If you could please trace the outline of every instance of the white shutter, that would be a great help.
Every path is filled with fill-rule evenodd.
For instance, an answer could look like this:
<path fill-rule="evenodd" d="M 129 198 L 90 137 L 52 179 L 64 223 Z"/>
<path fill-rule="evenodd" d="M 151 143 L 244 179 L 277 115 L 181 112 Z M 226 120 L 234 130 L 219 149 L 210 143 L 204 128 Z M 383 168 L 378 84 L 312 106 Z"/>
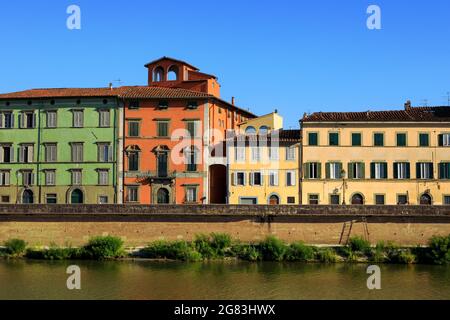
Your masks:
<path fill-rule="evenodd" d="M 236 186 L 237 184 L 237 174 L 238 173 L 234 172 L 232 174 L 232 182 L 233 186 Z"/>
<path fill-rule="evenodd" d="M 3 186 L 7 184 L 3 182 L 5 181 L 4 180 L 6 180 L 6 172 L 0 172 L 0 186 Z M 4 178 L 5 176 L 5 179 Z"/>
<path fill-rule="evenodd" d="M 244 186 L 247 185 L 247 176 L 244 172 L 243 174 L 243 184 Z"/>
<path fill-rule="evenodd" d="M 34 112 L 32 115 L 32 128 L 36 128 L 36 115 Z"/>
<path fill-rule="evenodd" d="M 253 186 L 254 184 L 254 172 L 250 172 L 250 185 Z"/>
<path fill-rule="evenodd" d="M 14 128 L 15 118 L 14 113 L 11 113 L 11 128 Z"/>
<path fill-rule="evenodd" d="M 0 146 L 0 163 L 3 163 L 4 161 L 4 147 L 2 146 Z"/>
<path fill-rule="evenodd" d="M 10 172 L 5 172 L 5 176 L 4 180 L 5 178 L 4 184 L 8 186 L 9 184 L 10 186 Z"/>
<path fill-rule="evenodd" d="M 19 150 L 18 148 L 19 154 L 19 162 L 22 163 L 23 163 L 24 159 L 24 148 L 23 146 L 19 146 Z"/>
<path fill-rule="evenodd" d="M 296 180 L 296 171 L 291 171 L 291 177 L 292 185 L 295 186 L 297 185 Z"/>
<path fill-rule="evenodd" d="M 23 128 L 24 127 L 23 123 L 24 119 L 24 117 L 23 113 L 21 113 L 18 115 L 19 119 L 19 128 Z"/>
<path fill-rule="evenodd" d="M 13 146 L 11 144 L 10 151 L 10 163 L 13 163 L 14 161 L 14 154 L 15 150 Z"/>
<path fill-rule="evenodd" d="M 195 137 L 199 137 L 200 136 L 199 131 L 200 133 L 200 123 L 199 121 L 195 121 L 194 124 L 194 133 L 195 131 L 194 135 Z"/>
<path fill-rule="evenodd" d="M 30 185 L 34 185 L 35 177 L 35 173 L 30 173 Z"/>
<path fill-rule="evenodd" d="M 28 152 L 28 163 L 34 162 L 33 153 L 33 146 L 29 145 L 27 150 Z"/>
<path fill-rule="evenodd" d="M 4 118 L 5 118 L 3 113 L 0 113 L 0 128 L 4 128 Z"/>
<path fill-rule="evenodd" d="M 113 148 L 111 144 L 108 148 L 108 161 L 111 162 L 113 161 Z"/>
<path fill-rule="evenodd" d="M 264 184 L 264 178 L 263 171 L 260 171 L 260 181 L 262 187 Z"/>

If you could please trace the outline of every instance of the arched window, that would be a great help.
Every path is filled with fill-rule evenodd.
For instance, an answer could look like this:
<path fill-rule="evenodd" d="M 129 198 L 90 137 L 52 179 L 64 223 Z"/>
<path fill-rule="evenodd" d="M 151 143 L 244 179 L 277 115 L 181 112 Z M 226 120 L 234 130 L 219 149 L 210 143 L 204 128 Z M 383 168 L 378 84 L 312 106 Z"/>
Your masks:
<path fill-rule="evenodd" d="M 269 199 L 269 205 L 278 205 L 280 201 L 278 196 L 276 195 L 271 195 Z"/>
<path fill-rule="evenodd" d="M 26 190 L 23 192 L 22 199 L 22 203 L 25 204 L 33 204 L 34 202 L 34 196 L 32 191 L 30 190 Z"/>
<path fill-rule="evenodd" d="M 430 205 L 432 204 L 432 200 L 431 196 L 427 193 L 424 193 L 420 198 L 420 204 L 423 205 Z"/>
<path fill-rule="evenodd" d="M 245 133 L 248 134 L 256 134 L 256 130 L 255 127 L 251 126 L 250 126 L 246 128 Z"/>
<path fill-rule="evenodd" d="M 83 193 L 80 189 L 76 189 L 72 191 L 71 198 L 71 204 L 83 204 L 84 202 L 84 198 Z"/>
<path fill-rule="evenodd" d="M 165 188 L 160 188 L 157 193 L 157 203 L 160 204 L 169 204 L 170 200 L 170 196 L 169 191 Z"/>
<path fill-rule="evenodd" d="M 351 201 L 352 205 L 363 205 L 364 203 L 364 198 L 362 194 L 358 193 L 357 193 L 353 195 Z"/>
<path fill-rule="evenodd" d="M 172 65 L 174 66 L 169 67 L 167 75 L 167 81 L 177 81 L 178 79 L 179 70 L 177 66 L 176 65 Z"/>
<path fill-rule="evenodd" d="M 264 135 L 268 133 L 269 129 L 267 126 L 261 126 L 259 129 L 259 133 L 262 135 Z"/>
<path fill-rule="evenodd" d="M 164 69 L 162 67 L 158 67 L 154 69 L 153 74 L 153 82 L 159 82 L 164 81 Z"/>

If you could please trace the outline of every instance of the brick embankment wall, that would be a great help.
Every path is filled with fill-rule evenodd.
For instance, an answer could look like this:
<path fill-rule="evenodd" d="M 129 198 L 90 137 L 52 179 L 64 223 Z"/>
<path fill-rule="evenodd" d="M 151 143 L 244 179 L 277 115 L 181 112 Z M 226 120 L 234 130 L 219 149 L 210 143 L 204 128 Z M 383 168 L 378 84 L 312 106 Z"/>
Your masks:
<path fill-rule="evenodd" d="M 127 246 L 141 246 L 158 239 L 182 239 L 191 240 L 198 233 L 222 232 L 244 241 L 255 241 L 263 239 L 268 235 L 274 235 L 287 241 L 302 241 L 312 244 L 338 244 L 347 238 L 351 226 L 350 235 L 368 236 L 372 243 L 382 240 L 393 241 L 402 245 L 426 244 L 429 238 L 434 235 L 450 235 L 450 207 L 388 206 L 215 206 L 153 206 L 83 205 L 79 206 L 55 205 L 0 205 L 0 242 L 13 238 L 25 239 L 31 245 L 48 245 L 52 243 L 63 245 L 69 243 L 75 246 L 84 244 L 91 236 L 112 235 L 123 237 Z"/>

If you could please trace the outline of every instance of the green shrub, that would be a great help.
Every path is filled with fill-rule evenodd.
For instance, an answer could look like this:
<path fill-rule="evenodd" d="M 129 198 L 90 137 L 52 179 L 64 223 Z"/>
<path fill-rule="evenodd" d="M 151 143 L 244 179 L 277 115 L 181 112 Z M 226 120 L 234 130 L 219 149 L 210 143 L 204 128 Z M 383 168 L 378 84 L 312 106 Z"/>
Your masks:
<path fill-rule="evenodd" d="M 354 252 L 360 252 L 366 254 L 369 252 L 370 252 L 371 247 L 370 242 L 362 238 L 362 237 L 357 236 L 349 239 L 349 242 L 348 247 Z"/>
<path fill-rule="evenodd" d="M 429 255 L 431 260 L 436 264 L 450 264 L 450 235 L 446 237 L 442 236 L 434 236 L 430 239 L 429 244 L 429 251 L 430 249 Z"/>
<path fill-rule="evenodd" d="M 232 244 L 232 240 L 230 235 L 222 233 L 212 233 L 211 236 L 211 246 L 215 251 L 217 256 L 225 256 L 227 252 L 230 248 Z"/>
<path fill-rule="evenodd" d="M 260 251 L 257 246 L 253 245 L 241 244 L 236 244 L 238 245 L 234 245 L 231 249 L 231 252 L 240 259 L 248 261 L 256 261 L 261 260 L 262 256 Z"/>
<path fill-rule="evenodd" d="M 337 260 L 337 256 L 335 252 L 335 251 L 330 248 L 320 248 L 317 252 L 317 258 L 320 262 L 327 263 L 335 263 Z"/>
<path fill-rule="evenodd" d="M 150 244 L 140 252 L 141 256 L 152 259 L 170 259 L 188 261 L 197 261 L 202 259 L 202 255 L 190 244 L 185 241 L 177 241 L 173 242 L 161 241 L 157 241 Z"/>
<path fill-rule="evenodd" d="M 102 237 L 95 237 L 89 240 L 88 244 L 84 248 L 84 253 L 87 257 L 97 259 L 108 259 L 120 257 L 123 253 L 123 242 L 121 238 L 110 236 L 106 236 Z"/>
<path fill-rule="evenodd" d="M 216 258 L 217 255 L 217 251 L 212 246 L 211 240 L 209 236 L 208 235 L 200 234 L 196 234 L 194 242 L 194 246 L 197 252 L 201 254 L 203 258 L 208 259 Z"/>
<path fill-rule="evenodd" d="M 273 236 L 268 236 L 265 240 L 260 243 L 261 252 L 264 260 L 273 261 L 282 261 L 284 258 L 288 248 L 285 243 L 281 240 Z"/>
<path fill-rule="evenodd" d="M 289 247 L 287 254 L 286 253 L 287 260 L 292 261 L 304 261 L 302 262 L 314 260 L 315 255 L 315 251 L 313 247 L 305 245 L 303 242 L 293 242 Z"/>
<path fill-rule="evenodd" d="M 6 241 L 4 244 L 6 253 L 9 255 L 14 256 L 20 256 L 24 254 L 26 250 L 27 245 L 25 241 L 20 239 L 13 239 Z"/>

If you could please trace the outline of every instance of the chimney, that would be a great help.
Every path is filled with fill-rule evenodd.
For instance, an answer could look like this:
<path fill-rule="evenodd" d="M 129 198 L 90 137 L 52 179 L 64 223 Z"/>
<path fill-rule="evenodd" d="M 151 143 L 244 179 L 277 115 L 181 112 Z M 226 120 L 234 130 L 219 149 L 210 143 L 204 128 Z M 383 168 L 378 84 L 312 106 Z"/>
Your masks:
<path fill-rule="evenodd" d="M 234 107 L 235 103 L 235 97 L 232 97 L 231 102 L 231 103 Z"/>
<path fill-rule="evenodd" d="M 411 102 L 412 101 L 408 100 L 407 101 L 404 105 L 406 111 L 411 110 Z"/>
<path fill-rule="evenodd" d="M 276 115 L 278 113 L 278 109 L 275 109 L 274 112 Z"/>
<path fill-rule="evenodd" d="M 113 84 L 111 83 L 109 83 L 109 89 L 112 90 L 113 88 Z"/>

